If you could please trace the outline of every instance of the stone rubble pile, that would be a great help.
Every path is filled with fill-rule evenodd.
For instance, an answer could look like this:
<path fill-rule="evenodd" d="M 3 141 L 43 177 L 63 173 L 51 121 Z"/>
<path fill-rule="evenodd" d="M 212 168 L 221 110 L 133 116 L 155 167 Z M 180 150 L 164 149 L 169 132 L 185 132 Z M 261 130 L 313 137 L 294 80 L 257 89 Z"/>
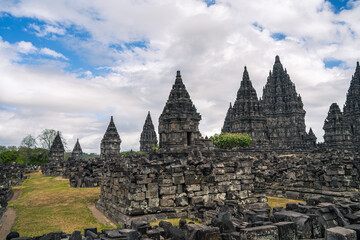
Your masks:
<path fill-rule="evenodd" d="M 71 187 L 96 187 L 100 186 L 101 181 L 103 177 L 103 171 L 104 161 L 98 158 L 94 159 L 73 161 L 68 161 L 64 163 L 63 168 L 63 177 L 69 179 Z"/>
<path fill-rule="evenodd" d="M 360 156 L 346 151 L 337 151 L 333 151 L 284 155 L 270 155 L 272 154 L 259 155 L 255 158 L 253 170 L 255 177 L 255 192 L 264 193 L 273 196 L 285 197 L 295 199 L 307 199 L 311 197 L 319 195 L 324 196 L 330 196 L 342 198 L 350 198 L 354 195 L 350 192 L 356 193 L 359 191 L 360 183 Z"/>
<path fill-rule="evenodd" d="M 23 240 L 40 239 L 47 240 L 70 239 L 74 240 L 79 239 L 123 240 L 152 239 L 163 240 L 161 239 L 182 240 L 230 240 L 263 239 L 272 240 L 305 239 L 315 239 L 336 240 L 340 239 L 355 240 L 360 238 L 360 202 L 338 201 L 321 198 L 308 199 L 306 204 L 287 203 L 286 208 L 278 207 L 273 208 L 271 213 L 270 209 L 266 204 L 262 207 L 244 211 L 231 205 L 218 201 L 213 205 L 217 206 L 212 210 L 204 209 L 204 215 L 212 216 L 205 224 L 201 225 L 194 224 L 194 222 L 187 222 L 184 218 L 180 219 L 178 226 L 173 226 L 170 222 L 162 221 L 156 226 L 151 226 L 149 222 L 141 219 L 136 219 L 124 225 L 124 228 L 110 229 L 105 229 L 100 232 L 95 228 L 88 228 L 84 229 L 84 237 L 78 230 L 71 234 L 66 234 L 62 232 L 53 232 L 40 237 L 30 238 L 11 238 L 14 240 Z M 18 236 L 14 232 L 12 236 Z"/>
<path fill-rule="evenodd" d="M 11 188 L 12 186 L 16 186 L 20 184 L 25 178 L 24 176 L 25 168 L 23 165 L 14 163 L 12 164 L 0 164 L 0 219 L 6 210 L 7 204 L 7 203 L 11 198 L 13 196 L 13 192 Z"/>

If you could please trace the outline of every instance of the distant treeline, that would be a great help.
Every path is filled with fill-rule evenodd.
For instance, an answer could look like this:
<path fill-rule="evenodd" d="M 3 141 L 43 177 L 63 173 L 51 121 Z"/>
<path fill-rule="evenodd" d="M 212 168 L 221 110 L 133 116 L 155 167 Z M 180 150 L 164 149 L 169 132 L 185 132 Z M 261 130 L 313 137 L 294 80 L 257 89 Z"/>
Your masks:
<path fill-rule="evenodd" d="M 42 165 L 48 162 L 49 149 L 41 148 L 28 148 L 21 146 L 20 147 L 12 146 L 4 147 L 6 146 L 0 146 L 0 163 L 4 164 L 5 163 L 18 163 L 26 165 Z M 82 160 L 87 160 L 99 157 L 99 155 L 95 153 L 82 153 Z M 71 152 L 65 152 L 64 157 L 64 161 L 71 157 Z"/>

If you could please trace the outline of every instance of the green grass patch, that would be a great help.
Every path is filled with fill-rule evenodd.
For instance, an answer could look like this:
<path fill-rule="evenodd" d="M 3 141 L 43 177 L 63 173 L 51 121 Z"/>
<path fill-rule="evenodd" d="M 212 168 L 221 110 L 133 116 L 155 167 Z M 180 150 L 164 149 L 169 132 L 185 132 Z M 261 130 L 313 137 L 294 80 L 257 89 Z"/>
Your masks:
<path fill-rule="evenodd" d="M 178 226 L 179 224 L 179 220 L 182 218 L 174 218 L 170 219 L 166 219 L 150 222 L 151 227 L 159 225 L 160 221 L 164 221 L 172 223 L 173 226 Z M 198 225 L 203 225 L 197 221 L 191 219 L 187 219 L 186 217 L 186 221 L 187 223 L 189 222 L 193 222 Z"/>
<path fill-rule="evenodd" d="M 268 205 L 272 208 L 277 207 L 281 207 L 286 208 L 286 204 L 289 203 L 305 203 L 305 201 L 289 199 L 283 198 L 273 197 L 267 196 L 268 200 Z"/>
<path fill-rule="evenodd" d="M 71 233 L 76 230 L 81 231 L 87 227 L 96 227 L 100 229 L 113 227 L 104 225 L 96 221 L 87 205 L 95 203 L 100 197 L 100 188 L 71 188 L 69 185 L 69 180 L 58 177 L 44 177 L 40 171 L 30 174 L 29 178 L 20 186 L 14 187 L 14 189 L 22 189 L 22 194 L 17 200 L 9 202 L 9 206 L 15 208 L 17 212 L 17 216 L 12 231 L 20 232 L 20 236 L 29 236 L 27 237 L 39 236 L 54 231 L 62 231 L 67 233 Z"/>

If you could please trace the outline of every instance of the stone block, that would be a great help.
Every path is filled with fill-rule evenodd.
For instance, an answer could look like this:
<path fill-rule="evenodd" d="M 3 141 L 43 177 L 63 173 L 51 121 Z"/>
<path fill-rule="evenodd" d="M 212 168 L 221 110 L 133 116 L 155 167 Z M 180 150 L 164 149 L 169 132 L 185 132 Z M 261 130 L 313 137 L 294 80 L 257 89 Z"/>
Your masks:
<path fill-rule="evenodd" d="M 291 222 L 280 222 L 273 224 L 278 228 L 279 240 L 296 240 L 297 238 L 297 231 L 295 223 Z"/>
<path fill-rule="evenodd" d="M 221 240 L 222 238 L 221 239 L 219 228 L 215 227 L 207 226 L 203 225 L 187 224 L 185 227 L 185 233 L 186 239 L 206 240 Z"/>
<path fill-rule="evenodd" d="M 189 192 L 200 191 L 201 189 L 201 185 L 199 184 L 194 184 L 190 185 L 186 185 L 186 190 Z"/>
<path fill-rule="evenodd" d="M 179 175 L 181 176 L 173 176 L 172 179 L 174 184 L 177 185 L 185 183 L 185 180 L 183 175 Z"/>
<path fill-rule="evenodd" d="M 326 229 L 325 236 L 325 240 L 356 240 L 357 238 L 356 233 L 355 231 L 351 229 L 347 229 L 342 227 L 336 227 L 332 228 Z"/>
<path fill-rule="evenodd" d="M 160 202 L 159 198 L 150 198 L 148 201 L 148 203 L 149 207 L 153 208 L 155 207 L 159 207 L 159 202 Z"/>
<path fill-rule="evenodd" d="M 175 194 L 176 192 L 176 186 L 160 186 L 160 195 L 168 195 Z"/>
<path fill-rule="evenodd" d="M 163 198 L 161 199 L 160 200 L 160 206 L 163 207 L 174 207 L 175 205 L 175 203 L 173 199 L 167 198 Z"/>
<path fill-rule="evenodd" d="M 248 240 L 256 239 L 277 240 L 279 239 L 278 230 L 278 229 L 276 226 L 272 225 L 268 225 L 266 226 L 262 226 L 250 228 L 241 229 L 240 232 L 241 239 Z"/>

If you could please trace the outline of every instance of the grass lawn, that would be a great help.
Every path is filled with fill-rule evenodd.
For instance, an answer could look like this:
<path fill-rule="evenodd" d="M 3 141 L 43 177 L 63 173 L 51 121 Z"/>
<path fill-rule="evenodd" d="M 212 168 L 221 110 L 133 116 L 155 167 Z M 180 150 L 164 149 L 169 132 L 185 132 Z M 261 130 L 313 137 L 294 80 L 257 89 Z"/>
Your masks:
<path fill-rule="evenodd" d="M 268 200 L 268 204 L 271 208 L 278 207 L 282 207 L 286 208 L 286 204 L 291 202 L 296 203 L 305 203 L 305 201 L 289 199 L 283 198 L 273 197 L 267 196 Z"/>
<path fill-rule="evenodd" d="M 86 205 L 93 204 L 99 199 L 100 188 L 70 188 L 68 180 L 52 177 L 44 177 L 40 171 L 30 174 L 29 178 L 20 186 L 15 187 L 12 189 L 22 189 L 22 194 L 17 200 L 9 202 L 9 206 L 15 208 L 17 212 L 17 217 L 14 225 L 12 231 L 20 232 L 20 236 L 29 236 L 27 237 L 39 236 L 54 231 L 62 231 L 67 233 L 71 233 L 76 230 L 81 231 L 87 227 L 97 227 L 98 229 L 111 228 L 100 223 L 98 223 Z"/>

